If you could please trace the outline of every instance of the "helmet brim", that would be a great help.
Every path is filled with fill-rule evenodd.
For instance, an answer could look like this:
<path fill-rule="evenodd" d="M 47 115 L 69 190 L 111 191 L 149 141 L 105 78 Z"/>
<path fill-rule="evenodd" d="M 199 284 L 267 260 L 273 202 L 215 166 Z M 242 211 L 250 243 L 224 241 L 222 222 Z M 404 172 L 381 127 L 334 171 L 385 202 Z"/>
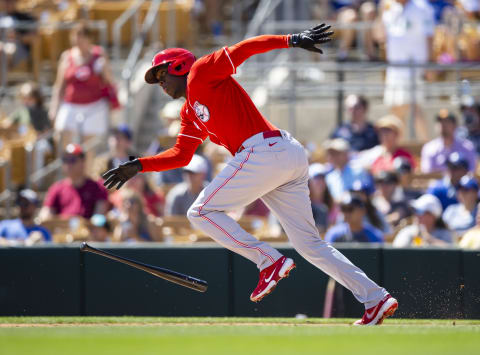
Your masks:
<path fill-rule="evenodd" d="M 146 71 L 144 78 L 146 83 L 147 82 L 149 84 L 154 84 L 158 83 L 158 81 L 156 77 L 156 73 L 159 67 L 165 64 L 159 64 L 154 66 L 153 66 Z"/>

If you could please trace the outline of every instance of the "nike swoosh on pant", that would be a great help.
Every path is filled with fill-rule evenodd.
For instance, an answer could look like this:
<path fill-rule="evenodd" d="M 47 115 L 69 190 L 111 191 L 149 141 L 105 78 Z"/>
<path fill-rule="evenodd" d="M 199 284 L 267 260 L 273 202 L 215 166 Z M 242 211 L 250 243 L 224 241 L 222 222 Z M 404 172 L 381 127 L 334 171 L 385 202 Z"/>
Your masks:
<path fill-rule="evenodd" d="M 269 143 L 270 148 L 271 147 L 279 142 L 274 142 L 276 143 Z"/>

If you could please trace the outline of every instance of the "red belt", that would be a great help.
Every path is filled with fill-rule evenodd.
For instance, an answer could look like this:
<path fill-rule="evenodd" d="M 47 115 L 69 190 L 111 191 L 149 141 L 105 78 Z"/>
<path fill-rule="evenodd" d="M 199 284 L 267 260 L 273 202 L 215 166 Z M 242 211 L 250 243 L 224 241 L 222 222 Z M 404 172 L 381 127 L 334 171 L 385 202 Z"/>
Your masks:
<path fill-rule="evenodd" d="M 267 131 L 263 132 L 263 138 L 265 139 L 275 137 L 282 137 L 282 135 L 280 131 L 278 130 L 275 130 L 271 131 Z M 241 145 L 238 150 L 237 153 L 238 153 L 244 150 L 246 148 L 242 145 Z"/>

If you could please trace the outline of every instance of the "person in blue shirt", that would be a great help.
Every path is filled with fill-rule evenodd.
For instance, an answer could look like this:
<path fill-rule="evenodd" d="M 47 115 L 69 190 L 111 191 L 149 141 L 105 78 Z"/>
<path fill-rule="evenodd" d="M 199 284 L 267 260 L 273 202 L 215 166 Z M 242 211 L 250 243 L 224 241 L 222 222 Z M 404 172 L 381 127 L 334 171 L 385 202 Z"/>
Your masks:
<path fill-rule="evenodd" d="M 426 193 L 436 196 L 440 200 L 444 212 L 450 205 L 458 204 L 457 195 L 457 188 L 461 178 L 467 174 L 469 170 L 469 164 L 467 159 L 461 154 L 457 152 L 453 152 L 448 157 L 447 163 L 448 173 L 444 178 L 437 180 L 430 185 Z"/>
<path fill-rule="evenodd" d="M 336 138 L 325 142 L 324 147 L 327 152 L 328 159 L 334 169 L 326 175 L 325 180 L 329 190 L 334 200 L 339 201 L 342 197 L 342 195 L 350 189 L 355 181 L 359 180 L 366 183 L 373 180 L 367 171 L 359 167 L 352 166 L 350 159 L 350 145 L 344 138 Z"/>
<path fill-rule="evenodd" d="M 50 232 L 42 226 L 35 224 L 34 219 L 39 202 L 37 195 L 33 190 L 25 189 L 19 192 L 16 203 L 19 208 L 19 218 L 10 220 L 4 220 L 0 222 L 0 244 L 14 245 L 19 244 L 31 245 L 41 242 L 49 242 L 52 240 Z"/>
<path fill-rule="evenodd" d="M 459 181 L 457 189 L 457 196 L 459 203 L 451 205 L 443 212 L 443 219 L 446 225 L 458 235 L 463 235 L 466 231 L 474 226 L 476 222 L 475 219 L 477 212 L 477 206 L 480 187 L 477 180 L 473 177 L 465 174 Z"/>
<path fill-rule="evenodd" d="M 334 226 L 328 230 L 325 236 L 325 241 L 332 243 L 335 242 L 359 242 L 382 243 L 384 239 L 384 236 L 382 232 L 365 221 L 365 213 L 366 215 L 365 203 L 359 198 L 350 194 L 345 194 L 340 204 L 340 209 L 344 216 L 344 221 Z"/>
<path fill-rule="evenodd" d="M 365 97 L 357 95 L 350 95 L 345 99 L 345 104 L 350 117 L 350 121 L 341 124 L 331 133 L 330 138 L 343 138 L 350 144 L 352 151 L 360 151 L 372 148 L 380 143 L 377 132 L 374 126 L 367 120 L 368 108 L 368 101 Z"/>

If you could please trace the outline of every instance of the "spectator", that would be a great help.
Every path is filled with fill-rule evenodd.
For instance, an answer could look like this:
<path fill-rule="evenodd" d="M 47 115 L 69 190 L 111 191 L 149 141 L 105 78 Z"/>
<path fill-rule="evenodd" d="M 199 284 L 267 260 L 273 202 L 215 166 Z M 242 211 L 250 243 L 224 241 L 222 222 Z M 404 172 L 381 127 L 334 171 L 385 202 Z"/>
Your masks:
<path fill-rule="evenodd" d="M 95 242 L 111 242 L 111 237 L 110 235 L 111 231 L 111 226 L 104 214 L 94 214 L 90 220 L 91 225 L 90 230 L 88 241 Z"/>
<path fill-rule="evenodd" d="M 321 235 L 325 232 L 329 226 L 335 223 L 337 213 L 332 196 L 331 195 L 326 184 L 325 179 L 326 173 L 330 170 L 323 165 L 318 163 L 314 163 L 309 166 L 309 181 L 308 185 L 310 190 L 310 197 L 313 215 L 315 223 Z"/>
<path fill-rule="evenodd" d="M 395 158 L 400 157 L 407 158 L 414 170 L 415 166 L 413 157 L 408 151 L 400 147 L 399 145 L 403 129 L 403 125 L 400 119 L 392 115 L 388 115 L 379 119 L 375 124 L 379 134 L 380 144 L 375 147 L 360 153 L 355 161 L 366 169 L 369 169 L 374 175 L 381 171 L 386 171 L 393 170 L 393 162 Z"/>
<path fill-rule="evenodd" d="M 460 235 L 475 225 L 475 217 L 477 213 L 477 209 L 479 185 L 475 178 L 465 175 L 460 179 L 457 191 L 457 198 L 459 203 L 451 205 L 447 208 L 443 214 L 443 219 L 450 229 L 456 232 Z"/>
<path fill-rule="evenodd" d="M 71 36 L 72 47 L 64 52 L 60 59 L 56 80 L 53 89 L 49 114 L 51 119 L 55 121 L 55 130 L 61 134 L 63 147 L 72 141 L 75 134 L 84 140 L 97 136 L 101 136 L 107 133 L 109 121 L 109 99 L 113 99 L 113 77 L 108 60 L 102 48 L 92 44 L 93 32 L 84 24 L 79 24 L 73 30 Z"/>
<path fill-rule="evenodd" d="M 34 152 L 34 168 L 36 172 L 45 165 L 45 155 L 53 151 L 53 145 L 51 141 L 45 137 L 46 133 L 51 129 L 51 123 L 48 117 L 47 111 L 44 107 L 44 99 L 41 93 L 40 87 L 36 84 L 32 82 L 27 82 L 20 86 L 19 95 L 21 105 L 9 118 L 9 123 L 17 127 L 18 131 L 22 134 L 26 134 L 28 131 L 33 129 L 37 133 Z"/>
<path fill-rule="evenodd" d="M 383 29 L 376 32 L 378 40 L 386 43 L 386 56 L 389 63 L 407 64 L 411 63 L 424 64 L 432 60 L 432 46 L 434 30 L 434 10 L 427 1 L 419 0 L 396 0 L 386 2 L 382 17 Z M 396 67 L 392 66 L 387 69 L 386 78 L 386 86 L 384 96 L 384 104 L 391 108 L 391 112 L 405 122 L 410 109 L 410 105 L 415 105 L 415 128 L 418 139 L 423 140 L 428 137 L 426 123 L 420 105 L 424 102 L 423 91 L 423 80 L 424 72 L 422 68 L 416 68 L 413 74 L 410 68 Z M 412 91 L 412 73 L 414 78 L 415 91 Z"/>
<path fill-rule="evenodd" d="M 471 103 L 466 104 L 462 104 L 460 108 L 464 124 L 463 130 L 459 136 L 466 138 L 472 142 L 475 148 L 477 155 L 480 154 L 480 104 L 475 104 L 472 99 Z"/>
<path fill-rule="evenodd" d="M 121 124 L 111 130 L 108 140 L 109 151 L 95 158 L 94 162 L 95 168 L 95 172 L 99 175 L 125 162 L 129 161 L 129 157 L 138 155 L 132 150 L 133 140 L 133 135 L 131 130 L 127 124 Z"/>
<path fill-rule="evenodd" d="M 25 189 L 19 192 L 16 203 L 19 208 L 19 218 L 11 220 L 6 220 L 0 221 L 0 245 L 11 245 L 20 244 L 31 245 L 40 242 L 49 242 L 52 240 L 50 232 L 42 226 L 38 225 L 34 222 L 35 213 L 39 204 L 39 201 L 37 195 L 33 190 Z"/>
<path fill-rule="evenodd" d="M 160 133 L 160 134 L 164 136 L 175 137 L 177 136 L 179 132 L 181 127 L 180 120 L 180 111 L 185 101 L 178 99 L 171 101 L 167 102 L 160 112 L 160 116 L 165 127 Z"/>
<path fill-rule="evenodd" d="M 2 57 L 5 54 L 8 68 L 13 68 L 30 58 L 31 46 L 35 39 L 35 30 L 28 28 L 15 28 L 16 25 L 35 25 L 36 19 L 28 13 L 19 11 L 17 8 L 18 0 L 1 0 L 0 19 L 0 24 L 6 28 L 6 34 L 1 38 L 7 40 L 4 42 L 0 42 L 0 52 Z"/>
<path fill-rule="evenodd" d="M 350 116 L 350 122 L 341 124 L 331 135 L 330 138 L 342 138 L 348 141 L 353 151 L 360 151 L 372 148 L 379 144 L 378 136 L 373 125 L 367 120 L 368 106 L 368 101 L 364 96 L 354 95 L 349 95 L 344 102 Z"/>
<path fill-rule="evenodd" d="M 208 166 L 206 159 L 199 155 L 195 154 L 189 164 L 183 168 L 184 170 L 185 182 L 178 184 L 167 194 L 165 212 L 166 215 L 185 215 L 189 208 L 193 203 L 206 185 L 206 177 Z"/>
<path fill-rule="evenodd" d="M 399 180 L 399 188 L 401 189 L 404 199 L 408 201 L 416 199 L 422 195 L 422 191 L 412 186 L 412 182 L 413 178 L 411 161 L 404 157 L 398 157 L 393 160 L 393 170 L 398 174 Z"/>
<path fill-rule="evenodd" d="M 20 86 L 19 93 L 19 98 L 21 102 L 21 107 L 14 111 L 9 118 L 10 123 L 17 126 L 21 131 L 25 131 L 31 127 L 38 134 L 42 134 L 48 131 L 51 127 L 51 123 L 48 117 L 47 111 L 44 107 L 44 99 L 39 86 L 35 83 L 31 82 L 26 82 Z"/>
<path fill-rule="evenodd" d="M 107 192 L 103 185 L 90 179 L 85 172 L 85 155 L 80 145 L 70 144 L 66 148 L 62 157 L 63 167 L 63 171 L 66 178 L 55 183 L 49 188 L 40 215 L 43 220 L 56 216 L 64 217 L 79 216 L 89 219 L 94 213 L 105 214 L 107 211 Z"/>
<path fill-rule="evenodd" d="M 330 243 L 337 242 L 372 242 L 383 243 L 383 233 L 365 221 L 365 213 L 366 215 L 365 203 L 357 197 L 347 194 L 345 194 L 340 204 L 340 208 L 346 220 L 330 228 L 325 235 L 325 240 Z"/>
<path fill-rule="evenodd" d="M 336 138 L 325 142 L 324 146 L 327 152 L 328 158 L 334 169 L 326 175 L 325 181 L 332 196 L 335 201 L 339 201 L 344 193 L 350 189 L 354 181 L 359 180 L 366 181 L 370 178 L 366 171 L 362 169 L 352 167 L 349 161 L 350 144 L 345 139 L 341 138 Z"/>
<path fill-rule="evenodd" d="M 178 134 L 181 127 L 180 124 L 180 112 L 185 100 L 178 99 L 177 98 L 176 100 L 170 101 L 165 104 L 159 113 L 159 117 L 161 122 L 162 129 L 157 133 L 161 137 L 170 137 L 175 138 Z M 159 139 L 156 139 L 150 144 L 145 153 L 145 154 L 150 155 L 155 155 L 166 149 L 159 143 L 161 143 Z M 180 180 L 176 182 L 181 182 L 181 178 Z"/>
<path fill-rule="evenodd" d="M 403 193 L 402 189 L 399 185 L 399 180 L 398 175 L 394 172 L 390 172 L 382 171 L 375 176 L 375 181 L 378 188 L 377 193 L 373 200 L 373 204 L 376 208 L 385 218 L 388 223 L 393 226 L 397 226 L 401 220 L 411 215 L 408 202 Z"/>
<path fill-rule="evenodd" d="M 386 221 L 385 217 L 374 205 L 371 197 L 375 191 L 375 187 L 371 177 L 369 177 L 369 180 L 365 181 L 357 180 L 353 182 L 352 186 L 349 190 L 350 194 L 360 199 L 364 202 L 366 211 L 365 221 L 381 231 L 385 234 L 389 234 L 392 233 L 392 229 L 388 222 Z"/>
<path fill-rule="evenodd" d="M 415 213 L 415 219 L 414 224 L 404 227 L 397 235 L 393 243 L 393 247 L 399 247 L 431 245 L 444 245 L 452 243 L 452 236 L 442 219 L 442 209 L 440 201 L 434 196 L 426 193 L 412 203 Z"/>
<path fill-rule="evenodd" d="M 119 223 L 115 229 L 113 238 L 115 241 L 138 242 L 152 241 L 152 237 L 153 233 L 151 233 L 148 222 L 147 216 L 144 212 L 144 207 L 141 196 L 132 190 L 127 189 L 121 190 L 122 196 L 122 204 L 119 217 Z"/>
<path fill-rule="evenodd" d="M 335 11 L 336 16 L 336 21 L 345 27 L 340 30 L 340 42 L 338 54 L 337 56 L 340 61 L 348 59 L 349 53 L 356 39 L 356 30 L 350 27 L 357 21 L 370 22 L 374 21 L 376 14 L 376 1 L 356 0 L 329 0 L 330 4 Z M 376 59 L 374 42 L 371 28 L 368 28 L 362 31 L 362 43 L 365 46 L 366 54 L 371 61 Z"/>
<path fill-rule="evenodd" d="M 469 170 L 474 172 L 476 165 L 476 153 L 472 142 L 465 139 L 457 138 L 455 135 L 457 124 L 456 117 L 446 109 L 441 109 L 436 117 L 438 125 L 440 137 L 434 139 L 424 145 L 421 154 L 421 169 L 423 173 L 438 172 L 442 172 L 447 170 L 447 159 L 449 155 L 454 152 L 458 152 L 469 161 Z"/>
<path fill-rule="evenodd" d="M 157 217 L 164 216 L 164 211 L 165 199 L 163 195 L 155 191 L 151 185 L 145 174 L 138 174 L 126 182 L 125 186 L 129 189 L 137 193 L 142 199 L 142 203 L 145 209 L 145 213 Z M 110 200 L 113 205 L 118 209 L 120 209 L 122 202 L 122 194 L 118 191 L 114 191 L 110 196 Z"/>
<path fill-rule="evenodd" d="M 468 230 L 463 236 L 459 244 L 461 248 L 466 249 L 480 249 L 480 209 L 478 205 L 477 206 L 476 223 L 474 227 Z"/>
<path fill-rule="evenodd" d="M 448 156 L 447 165 L 447 173 L 443 178 L 436 181 L 428 188 L 427 193 L 434 195 L 440 200 L 444 211 L 448 206 L 453 205 L 458 203 L 457 196 L 457 187 L 462 177 L 468 173 L 469 165 L 467 159 L 455 151 Z"/>
<path fill-rule="evenodd" d="M 479 20 L 480 18 L 480 4 L 478 1 L 472 0 L 458 0 L 457 2 L 457 6 L 467 19 L 474 20 Z"/>

